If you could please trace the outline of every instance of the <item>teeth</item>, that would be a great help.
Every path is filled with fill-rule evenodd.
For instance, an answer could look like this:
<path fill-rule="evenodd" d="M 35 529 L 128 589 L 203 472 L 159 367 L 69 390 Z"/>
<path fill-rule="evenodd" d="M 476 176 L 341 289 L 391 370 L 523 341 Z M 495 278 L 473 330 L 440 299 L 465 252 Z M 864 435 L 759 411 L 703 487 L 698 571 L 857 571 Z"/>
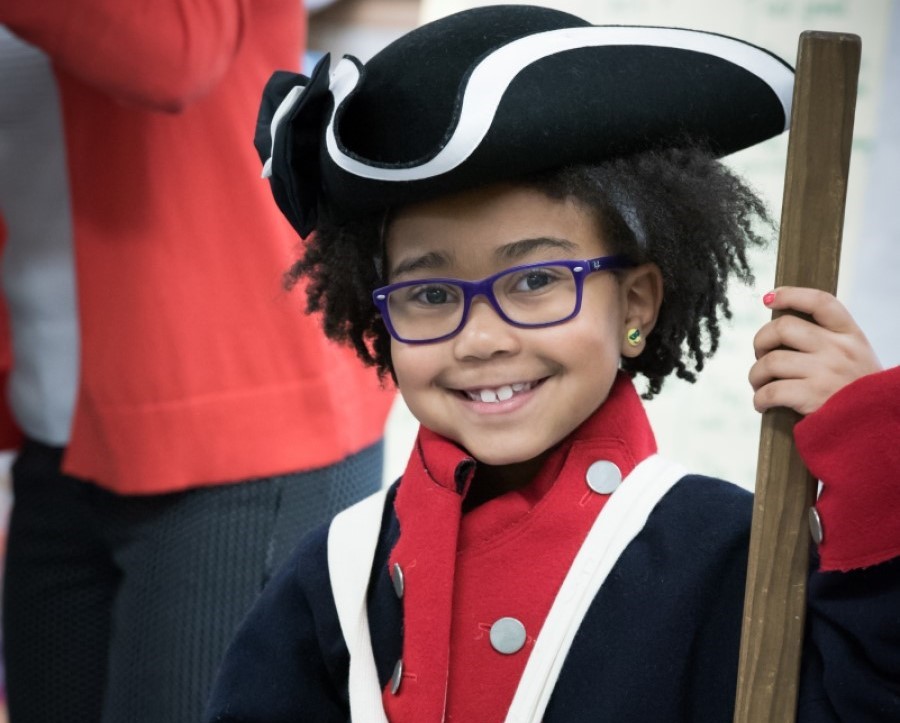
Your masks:
<path fill-rule="evenodd" d="M 510 399 L 517 393 L 528 390 L 534 386 L 530 383 L 517 383 L 510 385 L 506 385 L 493 389 L 487 388 L 472 392 L 466 392 L 467 396 L 473 401 L 478 401 L 486 403 L 494 403 L 500 401 L 506 401 Z"/>

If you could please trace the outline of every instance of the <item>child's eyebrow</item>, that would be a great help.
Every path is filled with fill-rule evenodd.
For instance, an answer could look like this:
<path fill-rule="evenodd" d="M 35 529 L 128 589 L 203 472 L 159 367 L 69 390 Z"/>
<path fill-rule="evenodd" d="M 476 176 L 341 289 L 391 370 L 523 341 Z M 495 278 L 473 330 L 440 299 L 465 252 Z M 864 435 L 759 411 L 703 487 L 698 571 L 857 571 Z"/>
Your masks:
<path fill-rule="evenodd" d="M 543 249 L 556 249 L 568 252 L 572 252 L 578 249 L 578 245 L 565 239 L 550 237 L 536 237 L 516 241 L 496 248 L 495 255 L 502 259 L 515 260 L 519 259 L 536 250 Z"/>
<path fill-rule="evenodd" d="M 519 240 L 503 245 L 495 249 L 495 255 L 502 260 L 517 260 L 538 249 L 556 249 L 567 252 L 574 251 L 579 247 L 574 243 L 565 239 L 551 237 L 537 237 Z M 394 279 L 401 275 L 424 270 L 434 271 L 447 267 L 451 262 L 447 254 L 435 251 L 402 260 L 394 267 L 390 271 L 388 278 Z"/>
<path fill-rule="evenodd" d="M 399 262 L 394 268 L 390 270 L 389 278 L 393 279 L 402 274 L 423 270 L 436 270 L 447 266 L 449 262 L 448 258 L 445 254 L 434 251 L 422 255 L 409 258 Z"/>

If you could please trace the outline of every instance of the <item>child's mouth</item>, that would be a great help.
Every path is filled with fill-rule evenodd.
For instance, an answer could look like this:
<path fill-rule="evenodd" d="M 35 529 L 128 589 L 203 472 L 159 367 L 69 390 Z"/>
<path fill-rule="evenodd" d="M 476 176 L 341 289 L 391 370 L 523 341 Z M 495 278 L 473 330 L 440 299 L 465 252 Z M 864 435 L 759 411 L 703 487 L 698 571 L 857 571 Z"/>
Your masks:
<path fill-rule="evenodd" d="M 510 399 L 517 394 L 529 391 L 536 386 L 540 382 L 517 382 L 519 383 L 510 384 L 492 388 L 484 388 L 473 390 L 463 390 L 463 394 L 470 400 L 475 402 L 490 403 L 496 403 L 506 401 Z"/>

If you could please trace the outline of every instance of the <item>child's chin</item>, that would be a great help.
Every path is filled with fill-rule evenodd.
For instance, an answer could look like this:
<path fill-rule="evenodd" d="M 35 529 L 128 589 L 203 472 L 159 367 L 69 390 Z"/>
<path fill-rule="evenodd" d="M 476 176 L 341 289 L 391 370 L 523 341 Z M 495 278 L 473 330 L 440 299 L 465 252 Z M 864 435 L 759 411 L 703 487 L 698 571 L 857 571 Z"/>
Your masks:
<path fill-rule="evenodd" d="M 487 450 L 480 450 L 481 453 L 473 453 L 473 455 L 479 463 L 493 467 L 502 467 L 522 465 L 533 463 L 537 458 L 542 456 L 543 451 L 538 451 L 534 453 L 530 450 L 511 451 Z"/>

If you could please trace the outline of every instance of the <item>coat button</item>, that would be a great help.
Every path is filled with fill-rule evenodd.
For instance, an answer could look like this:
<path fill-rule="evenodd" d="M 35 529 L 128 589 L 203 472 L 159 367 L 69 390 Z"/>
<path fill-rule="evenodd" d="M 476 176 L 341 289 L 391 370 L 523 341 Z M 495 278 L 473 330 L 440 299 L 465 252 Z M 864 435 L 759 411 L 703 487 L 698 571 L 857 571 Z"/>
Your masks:
<path fill-rule="evenodd" d="M 526 631 L 524 625 L 517 619 L 510 617 L 499 618 L 491 627 L 490 632 L 490 642 L 493 648 L 498 652 L 504 654 L 512 654 L 518 652 L 524 645 L 526 641 Z"/>
<path fill-rule="evenodd" d="M 591 490 L 599 494 L 610 494 L 614 492 L 622 482 L 622 475 L 620 469 L 615 463 L 605 460 L 601 460 L 591 464 L 586 473 L 586 481 Z"/>
<path fill-rule="evenodd" d="M 392 568 L 391 577 L 394 590 L 397 597 L 402 599 L 404 594 L 405 586 L 405 581 L 403 572 L 401 566 L 395 562 Z"/>
<path fill-rule="evenodd" d="M 814 543 L 818 545 L 821 544 L 824 537 L 824 529 L 817 509 L 814 506 L 809 508 L 808 513 L 808 520 L 811 536 Z"/>
<path fill-rule="evenodd" d="M 391 694 L 396 695 L 399 690 L 403 673 L 403 663 L 402 659 L 398 659 L 395 665 L 391 678 L 391 685 L 390 690 Z"/>

